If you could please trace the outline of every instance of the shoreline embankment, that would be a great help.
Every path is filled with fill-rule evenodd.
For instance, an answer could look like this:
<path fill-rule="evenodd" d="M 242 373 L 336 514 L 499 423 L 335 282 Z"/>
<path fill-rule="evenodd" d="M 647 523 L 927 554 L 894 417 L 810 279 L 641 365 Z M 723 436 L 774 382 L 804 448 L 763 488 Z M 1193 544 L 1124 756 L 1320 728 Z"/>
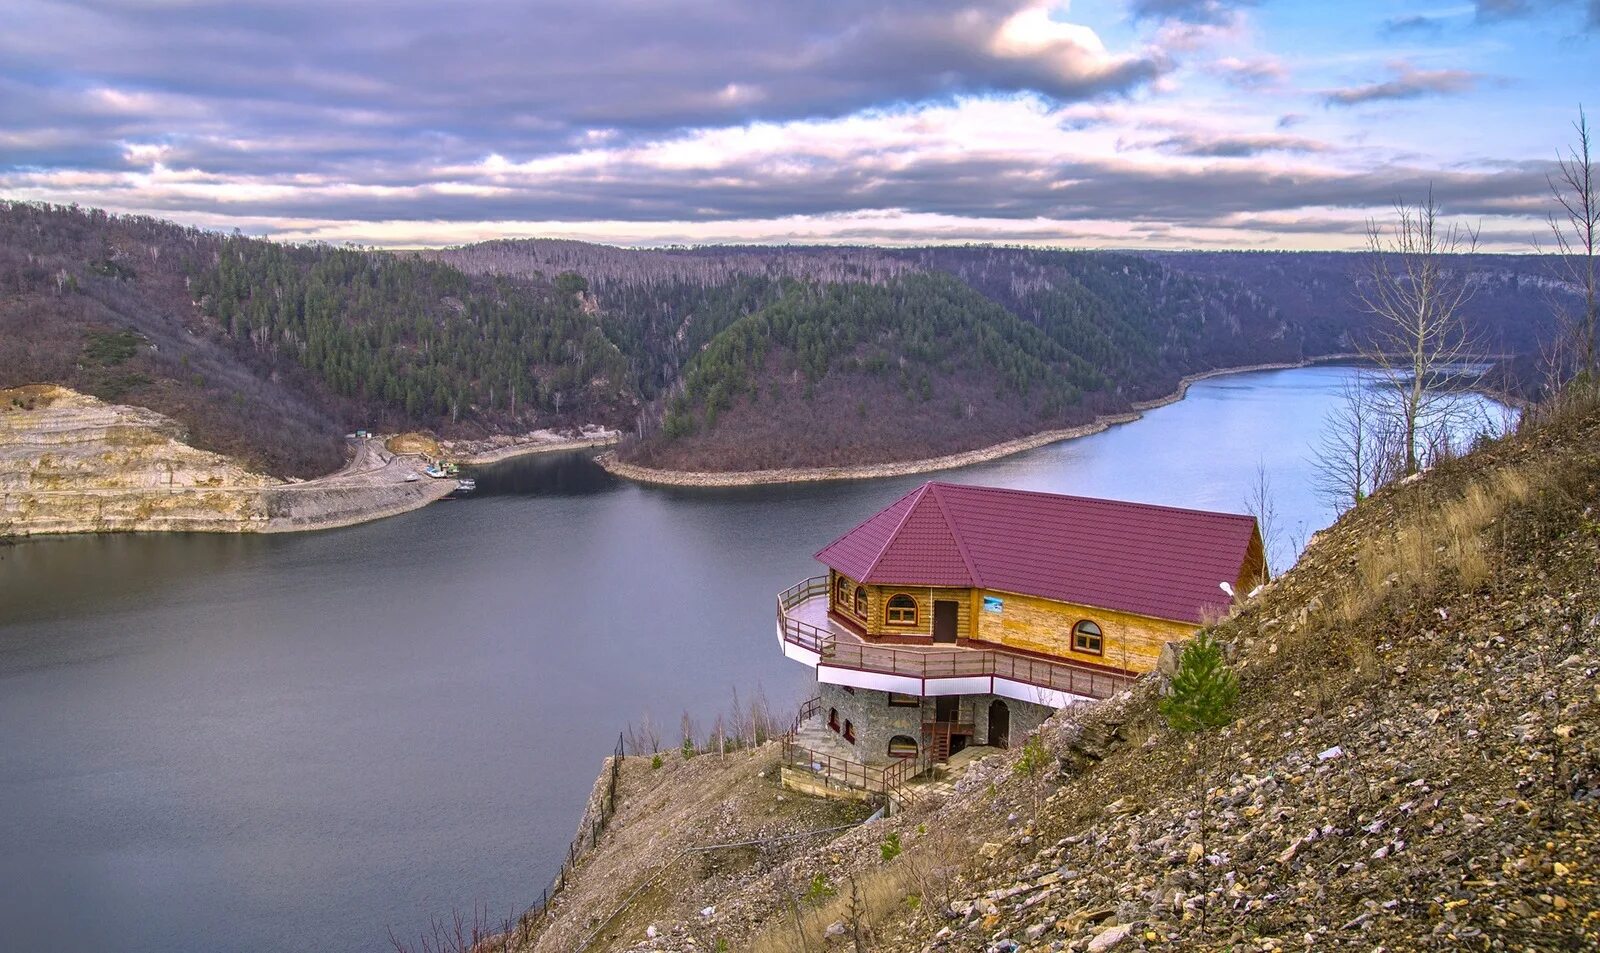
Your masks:
<path fill-rule="evenodd" d="M 1349 357 L 1341 354 L 1303 361 L 1268 363 L 1218 369 L 1185 376 L 1172 393 L 1155 399 L 1133 403 L 1127 412 L 1100 416 L 1093 421 L 1074 427 L 1045 431 L 970 450 L 930 458 L 848 466 L 713 472 L 671 470 L 646 467 L 617 459 L 613 450 L 601 454 L 595 459 L 612 475 L 642 483 L 686 487 L 729 487 L 886 478 L 952 469 L 987 462 L 1055 443 L 1093 435 L 1115 426 L 1138 421 L 1145 412 L 1183 400 L 1192 384 L 1205 379 L 1259 371 L 1293 369 Z"/>

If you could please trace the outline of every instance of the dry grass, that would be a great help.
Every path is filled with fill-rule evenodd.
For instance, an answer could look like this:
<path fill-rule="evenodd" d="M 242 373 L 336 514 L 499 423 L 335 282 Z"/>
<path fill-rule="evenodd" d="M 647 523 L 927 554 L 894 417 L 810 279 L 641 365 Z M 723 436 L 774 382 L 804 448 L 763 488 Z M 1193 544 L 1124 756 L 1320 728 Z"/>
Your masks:
<path fill-rule="evenodd" d="M 931 934 L 943 921 L 939 913 L 956 898 L 956 878 L 972 861 L 973 845 L 950 831 L 937 830 L 908 840 L 904 852 L 880 867 L 856 872 L 842 882 L 825 884 L 834 893 L 819 902 L 809 902 L 802 896 L 809 885 L 800 884 L 788 911 L 750 941 L 750 953 L 815 953 L 842 942 L 849 949 L 858 929 L 867 950 L 874 948 L 874 936 L 888 923 L 904 924 L 908 919 L 924 918 Z M 845 936 L 836 939 L 826 936 L 829 925 L 844 924 Z"/>
<path fill-rule="evenodd" d="M 1359 623 L 1395 591 L 1411 591 L 1447 585 L 1462 589 L 1474 589 L 1485 583 L 1498 566 L 1502 549 L 1493 529 L 1500 524 L 1508 509 L 1523 504 L 1550 482 L 1550 475 L 1536 466 L 1505 467 L 1475 481 L 1453 499 L 1430 509 L 1416 509 L 1385 537 L 1370 540 L 1361 548 L 1353 575 L 1340 588 L 1330 606 L 1331 622 L 1345 626 Z"/>

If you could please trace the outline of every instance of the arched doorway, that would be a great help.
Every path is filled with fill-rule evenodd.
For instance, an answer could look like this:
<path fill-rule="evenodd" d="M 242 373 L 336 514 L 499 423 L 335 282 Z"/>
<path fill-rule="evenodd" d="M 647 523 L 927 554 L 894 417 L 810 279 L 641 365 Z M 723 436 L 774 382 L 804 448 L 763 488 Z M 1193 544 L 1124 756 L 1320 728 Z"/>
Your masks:
<path fill-rule="evenodd" d="M 1009 748 L 1009 709 L 1005 702 L 996 700 L 991 703 L 989 710 L 988 745 L 996 747 Z"/>

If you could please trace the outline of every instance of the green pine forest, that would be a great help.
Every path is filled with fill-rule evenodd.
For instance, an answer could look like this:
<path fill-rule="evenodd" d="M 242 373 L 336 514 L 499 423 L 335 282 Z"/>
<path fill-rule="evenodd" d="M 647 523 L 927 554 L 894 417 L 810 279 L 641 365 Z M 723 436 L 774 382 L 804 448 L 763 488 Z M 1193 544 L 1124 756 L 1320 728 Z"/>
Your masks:
<path fill-rule="evenodd" d="M 290 246 L 258 241 L 226 241 L 214 266 L 200 270 L 190 284 L 203 311 L 241 348 L 272 350 L 312 371 L 336 394 L 376 405 L 415 421 L 461 420 L 462 416 L 504 421 L 539 412 L 559 413 L 564 398 L 597 409 L 622 394 L 629 376 L 629 362 L 582 304 L 583 279 L 565 274 L 546 287 L 499 278 L 469 276 L 447 265 L 412 257 L 318 246 Z"/>

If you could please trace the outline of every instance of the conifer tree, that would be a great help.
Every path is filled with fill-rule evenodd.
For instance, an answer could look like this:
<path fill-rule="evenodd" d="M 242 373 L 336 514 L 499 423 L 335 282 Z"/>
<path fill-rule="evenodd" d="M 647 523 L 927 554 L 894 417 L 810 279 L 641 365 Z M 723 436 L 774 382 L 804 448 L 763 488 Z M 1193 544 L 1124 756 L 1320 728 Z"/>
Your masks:
<path fill-rule="evenodd" d="M 1222 648 L 1205 630 L 1189 641 L 1181 654 L 1169 695 L 1160 701 L 1159 710 L 1170 726 L 1181 733 L 1200 732 L 1224 726 L 1232 720 L 1232 710 L 1238 694 L 1238 678 L 1227 666 Z M 1200 872 L 1202 887 L 1199 928 L 1204 934 L 1210 901 L 1210 883 L 1209 868 L 1203 859 L 1207 853 L 1209 791 L 1207 772 L 1211 760 L 1210 744 L 1202 740 L 1200 747 L 1200 768 L 1196 775 L 1195 796 L 1198 821 L 1197 842 L 1201 859 Z"/>
<path fill-rule="evenodd" d="M 1191 732 L 1228 725 L 1232 718 L 1232 708 L 1238 693 L 1238 678 L 1226 665 L 1221 645 L 1204 631 L 1189 641 L 1182 651 L 1169 695 L 1160 702 L 1160 710 L 1170 726 L 1178 731 Z"/>

